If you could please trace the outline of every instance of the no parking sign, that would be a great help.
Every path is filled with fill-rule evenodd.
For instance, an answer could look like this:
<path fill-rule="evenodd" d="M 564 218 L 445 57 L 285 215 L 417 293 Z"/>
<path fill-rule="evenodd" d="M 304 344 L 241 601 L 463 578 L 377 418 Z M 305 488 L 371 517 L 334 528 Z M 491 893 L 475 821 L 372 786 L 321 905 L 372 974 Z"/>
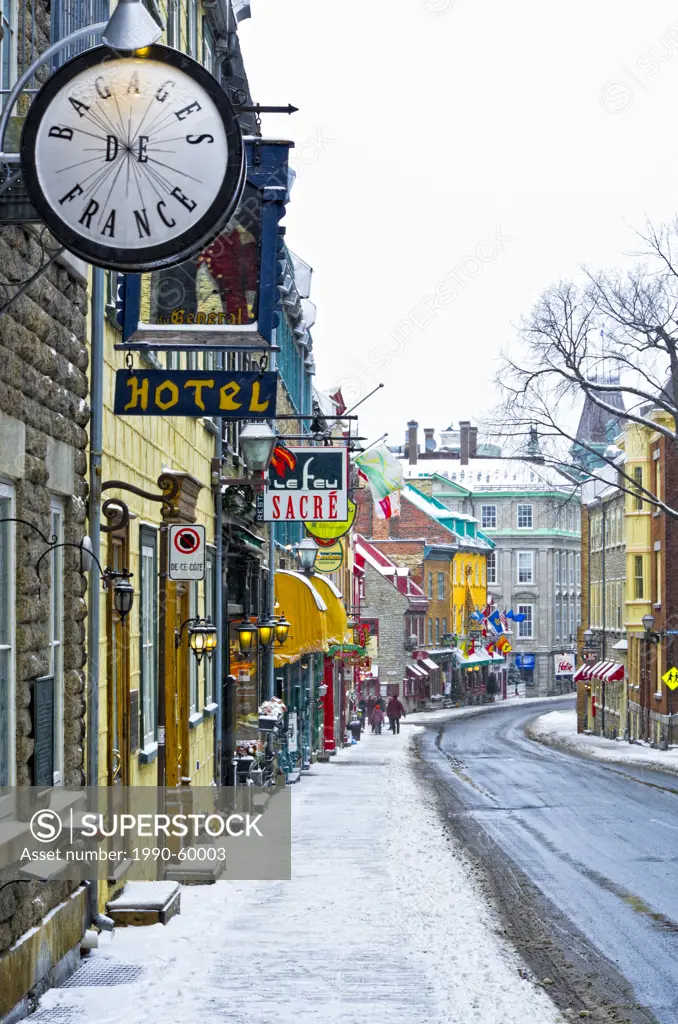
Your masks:
<path fill-rule="evenodd" d="M 206 544 L 205 527 L 200 525 L 183 526 L 174 524 L 170 527 L 169 546 L 169 579 L 177 581 L 193 581 L 205 579 L 205 550 Z"/>

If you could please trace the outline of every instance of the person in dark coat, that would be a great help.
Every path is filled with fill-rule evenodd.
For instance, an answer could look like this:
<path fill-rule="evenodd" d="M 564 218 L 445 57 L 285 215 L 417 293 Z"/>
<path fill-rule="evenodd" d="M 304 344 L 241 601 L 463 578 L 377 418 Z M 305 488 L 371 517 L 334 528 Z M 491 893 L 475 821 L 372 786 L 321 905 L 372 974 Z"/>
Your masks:
<path fill-rule="evenodd" d="M 393 695 L 389 700 L 386 711 L 389 721 L 390 730 L 395 734 L 400 732 L 400 718 L 406 716 L 404 707 L 397 696 Z"/>

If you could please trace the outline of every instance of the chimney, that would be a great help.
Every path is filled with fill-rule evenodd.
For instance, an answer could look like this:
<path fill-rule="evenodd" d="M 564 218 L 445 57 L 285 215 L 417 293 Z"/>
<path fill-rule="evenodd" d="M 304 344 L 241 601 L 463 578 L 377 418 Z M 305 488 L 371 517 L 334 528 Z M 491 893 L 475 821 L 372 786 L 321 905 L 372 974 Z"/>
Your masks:
<path fill-rule="evenodd" d="M 478 429 L 475 425 L 469 428 L 469 456 L 472 458 L 477 455 L 477 447 Z"/>
<path fill-rule="evenodd" d="M 408 447 L 409 465 L 416 465 L 418 456 L 418 423 L 415 421 L 409 421 L 407 426 L 408 428 Z"/>
<path fill-rule="evenodd" d="M 468 465 L 470 450 L 470 421 L 459 421 L 460 433 L 460 465 Z"/>
<path fill-rule="evenodd" d="M 435 428 L 424 428 L 424 451 L 427 453 L 432 452 L 437 448 L 434 438 Z"/>

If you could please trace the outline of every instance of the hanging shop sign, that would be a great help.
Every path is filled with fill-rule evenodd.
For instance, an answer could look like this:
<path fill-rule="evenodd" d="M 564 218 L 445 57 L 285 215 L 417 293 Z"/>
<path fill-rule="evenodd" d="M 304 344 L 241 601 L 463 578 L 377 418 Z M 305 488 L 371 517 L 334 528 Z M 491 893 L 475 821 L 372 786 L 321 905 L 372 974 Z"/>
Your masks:
<path fill-rule="evenodd" d="M 535 654 L 517 654 L 516 656 L 515 663 L 517 668 L 527 670 L 534 670 L 535 666 Z"/>
<path fill-rule="evenodd" d="M 317 553 L 314 570 L 325 573 L 332 573 L 339 569 L 343 563 L 344 557 L 344 552 L 341 544 L 337 542 L 330 547 L 321 547 Z"/>
<path fill-rule="evenodd" d="M 338 539 L 348 533 L 352 526 L 354 521 L 357 509 L 356 505 L 352 500 L 348 499 L 348 514 L 345 520 L 337 522 L 325 522 L 311 521 L 306 523 L 306 530 L 308 534 L 312 536 L 320 547 L 332 547 Z"/>
<path fill-rule="evenodd" d="M 565 653 L 567 654 L 555 655 L 555 675 L 573 675 L 575 668 L 575 654 Z"/>
<path fill-rule="evenodd" d="M 169 532 L 169 579 L 179 581 L 198 581 L 204 579 L 205 573 L 206 531 L 203 525 L 172 525 Z"/>
<path fill-rule="evenodd" d="M 269 470 L 267 486 L 257 500 L 257 519 L 267 522 L 299 522 L 327 520 L 337 522 L 346 519 L 348 514 L 347 457 L 347 448 L 311 447 L 286 448 L 277 449 Z"/>
<path fill-rule="evenodd" d="M 34 207 L 59 242 L 82 259 L 107 269 L 136 271 L 176 265 L 202 250 L 228 223 L 241 197 L 245 179 L 245 154 L 240 126 L 225 91 L 199 63 L 175 49 L 155 44 L 131 56 L 119 56 L 105 46 L 90 49 L 66 63 L 48 79 L 33 101 L 24 126 L 21 143 L 22 178 Z"/>
<path fill-rule="evenodd" d="M 241 199 L 231 220 L 190 259 L 170 269 L 160 268 L 149 273 L 120 275 L 116 298 L 116 317 L 122 332 L 122 341 L 150 345 L 161 335 L 163 344 L 200 344 L 211 345 L 236 344 L 244 348 L 271 343 L 274 329 L 280 318 L 278 307 L 280 296 L 277 280 L 285 253 L 279 222 L 284 215 L 288 194 L 290 143 L 276 140 L 245 139 L 246 181 Z M 303 308 L 298 304 L 285 312 L 294 329 L 303 322 Z"/>
<path fill-rule="evenodd" d="M 120 415 L 208 417 L 219 417 L 229 420 L 254 420 L 274 417 L 276 407 L 277 373 L 271 372 L 256 373 L 248 372 L 149 370 L 117 370 L 113 413 Z"/>

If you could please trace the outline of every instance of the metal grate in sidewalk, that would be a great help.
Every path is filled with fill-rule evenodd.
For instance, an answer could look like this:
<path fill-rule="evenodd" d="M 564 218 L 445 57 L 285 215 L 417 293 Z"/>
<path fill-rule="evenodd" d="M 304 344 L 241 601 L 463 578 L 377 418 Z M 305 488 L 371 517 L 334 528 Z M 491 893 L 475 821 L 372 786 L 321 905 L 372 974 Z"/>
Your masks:
<path fill-rule="evenodd" d="M 74 973 L 62 987 L 66 988 L 87 987 L 110 987 L 134 983 L 144 971 L 143 965 L 119 963 L 111 960 L 97 958 L 83 963 L 81 967 Z"/>

